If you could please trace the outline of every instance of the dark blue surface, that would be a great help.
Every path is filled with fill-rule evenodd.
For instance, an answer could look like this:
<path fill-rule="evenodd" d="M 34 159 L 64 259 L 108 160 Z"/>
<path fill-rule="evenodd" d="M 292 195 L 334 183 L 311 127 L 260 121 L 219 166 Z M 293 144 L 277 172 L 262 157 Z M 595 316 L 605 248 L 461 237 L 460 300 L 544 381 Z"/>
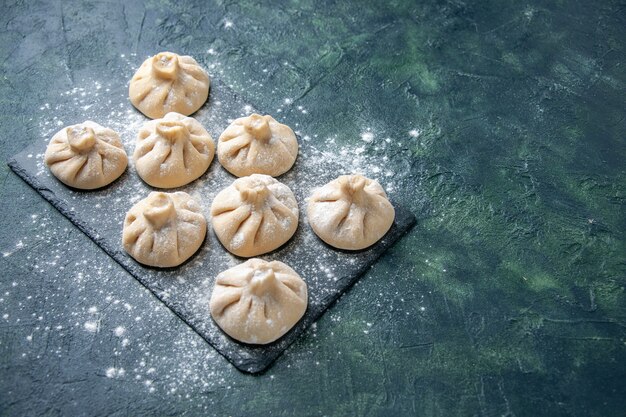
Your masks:
<path fill-rule="evenodd" d="M 7 415 L 135 415 L 160 414 L 221 415 L 417 415 L 616 416 L 626 410 L 626 171 L 626 94 L 626 6 L 621 1 L 504 1 L 290 2 L 271 5 L 254 2 L 31 2 L 3 3 L 0 12 L 0 131 L 2 136 L 0 248 L 0 413 Z M 251 104 L 286 120 L 326 153 L 317 157 L 339 160 L 380 178 L 391 189 L 389 195 L 416 215 L 419 223 L 262 376 L 248 376 L 236 370 L 76 228 L 5 167 L 4 161 L 72 120 L 54 119 L 60 105 L 76 113 L 94 114 L 95 81 L 102 81 L 100 93 L 127 80 L 107 79 L 122 65 L 128 65 L 160 50 L 172 50 L 198 56 L 214 78 L 221 79 Z M 122 111 L 104 106 L 107 113 Z"/>

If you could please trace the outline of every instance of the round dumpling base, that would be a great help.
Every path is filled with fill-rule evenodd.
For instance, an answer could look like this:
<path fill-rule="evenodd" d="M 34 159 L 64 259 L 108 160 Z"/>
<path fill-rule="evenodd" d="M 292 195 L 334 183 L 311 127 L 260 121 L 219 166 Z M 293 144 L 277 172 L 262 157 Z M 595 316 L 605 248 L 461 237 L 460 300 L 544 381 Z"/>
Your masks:
<path fill-rule="evenodd" d="M 178 266 L 187 260 L 199 249 L 205 238 L 207 229 L 207 224 L 200 207 L 187 193 L 181 192 L 170 193 L 152 192 L 147 197 L 136 204 L 127 212 L 124 223 L 122 237 L 123 247 L 129 255 L 142 264 L 161 268 Z"/>
<path fill-rule="evenodd" d="M 44 155 L 44 161 L 54 176 L 68 186 L 79 189 L 88 190 L 104 187 L 119 178 L 126 169 L 128 163 L 128 159 L 119 136 L 116 132 L 91 121 L 86 121 L 80 124 L 68 126 L 56 133 L 51 139 Z"/>
<path fill-rule="evenodd" d="M 357 174 L 341 176 L 313 192 L 309 200 L 307 211 L 308 221 L 316 235 L 328 244 L 336 248 L 348 250 L 359 250 L 364 249 L 372 245 L 382 238 L 392 226 L 395 216 L 395 211 L 386 194 L 378 182 Z"/>
<path fill-rule="evenodd" d="M 297 273 L 284 263 L 277 261 L 267 262 L 260 259 L 250 259 L 244 263 L 224 271 L 217 276 L 210 302 L 210 310 L 212 318 L 223 331 L 231 337 L 241 342 L 252 344 L 267 344 L 275 341 L 289 331 L 304 315 L 308 304 L 307 285 Z"/>
<path fill-rule="evenodd" d="M 208 74 L 191 56 L 183 56 L 168 52 L 162 52 L 145 60 L 130 81 L 129 90 L 130 102 L 142 113 L 152 119 L 161 118 L 169 112 L 176 112 L 188 116 L 195 112 L 206 102 L 209 93 L 210 81 Z"/>
<path fill-rule="evenodd" d="M 218 144 L 218 158 L 222 166 L 232 174 L 238 177 L 248 176 L 254 174 L 262 174 L 277 177 L 288 171 L 295 163 L 298 153 L 299 146 L 295 134 L 291 128 L 278 122 L 272 117 L 268 115 L 263 116 L 256 114 L 234 120 L 219 137 Z"/>
<path fill-rule="evenodd" d="M 172 112 L 168 113 L 165 117 L 147 122 L 139 131 L 133 156 L 137 173 L 148 184 L 157 188 L 174 188 L 188 184 L 204 174 L 212 162 L 215 152 L 215 145 L 212 138 L 203 126 L 196 119 Z"/>
<path fill-rule="evenodd" d="M 232 185 L 219 192 L 214 199 L 211 208 L 213 230 L 224 247 L 236 256 L 247 257 L 257 256 L 279 248 L 291 238 L 297 229 L 299 212 L 295 196 L 288 186 L 267 175 L 256 174 L 240 178 L 234 181 Z"/>

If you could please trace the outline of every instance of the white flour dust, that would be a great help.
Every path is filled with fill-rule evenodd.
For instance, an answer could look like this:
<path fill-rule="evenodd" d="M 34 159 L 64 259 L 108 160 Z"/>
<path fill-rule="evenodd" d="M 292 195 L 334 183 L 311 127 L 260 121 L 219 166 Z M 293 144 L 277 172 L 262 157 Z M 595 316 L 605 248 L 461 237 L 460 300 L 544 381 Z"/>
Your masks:
<path fill-rule="evenodd" d="M 121 293 L 119 283 L 130 278 L 121 268 L 104 259 L 104 254 L 93 256 L 94 247 L 91 243 L 82 248 L 69 248 L 67 242 L 83 239 L 76 230 L 53 223 L 49 213 L 31 213 L 17 230 L 36 228 L 37 232 L 26 237 L 17 237 L 12 247 L 0 248 L 3 259 L 18 255 L 31 265 L 31 274 L 40 278 L 48 287 L 33 298 L 25 284 L 16 282 L 14 288 L 0 294 L 0 309 L 3 321 L 20 327 L 24 333 L 21 339 L 24 360 L 39 360 L 50 355 L 61 357 L 72 354 L 71 347 L 66 341 L 70 332 L 109 352 L 110 363 L 98 365 L 94 372 L 108 379 L 134 381 L 144 387 L 149 394 L 155 392 L 183 398 L 187 384 L 194 384 L 209 389 L 216 387 L 231 389 L 227 381 L 229 372 L 234 372 L 211 347 L 179 321 L 145 289 L 138 289 L 131 295 Z M 301 145 L 296 166 L 284 179 L 302 185 L 301 190 L 295 190 L 302 213 L 308 193 L 323 184 L 322 180 L 336 175 L 358 173 L 377 180 L 390 195 L 402 191 L 397 188 L 396 173 L 388 168 L 399 146 L 407 139 L 420 137 L 419 129 L 412 130 L 397 140 L 370 126 L 355 129 L 354 136 L 346 143 L 334 135 L 322 137 L 315 132 L 316 121 L 312 120 L 304 101 L 285 97 L 275 112 L 276 120 L 289 123 L 298 136 Z M 117 131 L 128 154 L 132 156 L 136 133 L 147 119 L 133 108 L 127 98 L 127 85 L 123 83 L 108 83 L 93 78 L 76 81 L 76 87 L 60 93 L 57 101 L 42 104 L 39 109 L 39 141 L 45 145 L 56 132 L 64 126 L 90 120 Z M 202 203 L 206 216 L 213 197 L 219 190 L 210 188 L 212 179 L 204 177 L 190 185 L 188 192 Z M 219 77 L 231 88 L 238 90 L 242 86 L 227 79 L 229 70 L 216 60 L 218 52 L 210 48 L 207 52 L 207 67 L 211 77 Z M 250 113 L 254 108 L 245 104 L 234 113 L 227 109 L 229 103 L 212 102 L 218 118 L 227 122 Z M 303 267 L 303 273 L 320 274 L 327 280 L 336 281 L 333 264 L 322 258 L 317 265 Z M 120 79 L 129 79 L 144 58 L 132 54 L 121 57 Z M 114 202 L 119 205 L 137 202 L 147 194 L 147 188 L 139 181 L 127 196 L 118 198 Z M 14 290 L 23 298 L 16 311 L 10 311 L 4 301 L 15 295 Z M 37 159 L 39 176 L 46 172 L 42 153 L 28 155 Z M 65 264 L 65 253 L 70 250 L 80 252 L 71 258 L 83 260 Z M 223 126 L 206 126 L 216 141 Z M 94 213 L 106 213 L 109 208 L 95 200 Z M 263 83 L 250 79 L 250 87 L 255 91 L 263 91 Z M 161 350 L 176 351 L 177 355 L 159 357 L 153 353 Z M 49 346 L 49 353 L 34 347 L 44 338 Z M 170 338 L 172 323 L 176 323 L 177 338 Z M 189 284 L 182 273 L 175 281 L 180 284 Z M 111 227 L 121 227 L 122 219 L 111 220 Z M 316 327 L 314 323 L 307 332 L 316 337 Z M 206 115 L 204 109 L 196 115 L 201 122 Z M 236 263 L 227 254 L 222 262 Z M 224 21 L 224 28 L 234 28 L 232 22 Z M 341 317 L 330 313 L 331 321 L 339 321 Z M 217 170 L 217 157 L 209 169 Z M 134 168 L 130 157 L 128 171 L 133 172 Z M 95 214 L 90 221 L 97 222 L 100 214 Z M 41 245 L 46 247 L 45 252 L 36 252 Z M 160 295 L 167 299 L 168 288 Z M 84 308 L 76 310 L 74 306 L 82 304 Z M 68 296 L 80 301 L 68 301 Z"/>

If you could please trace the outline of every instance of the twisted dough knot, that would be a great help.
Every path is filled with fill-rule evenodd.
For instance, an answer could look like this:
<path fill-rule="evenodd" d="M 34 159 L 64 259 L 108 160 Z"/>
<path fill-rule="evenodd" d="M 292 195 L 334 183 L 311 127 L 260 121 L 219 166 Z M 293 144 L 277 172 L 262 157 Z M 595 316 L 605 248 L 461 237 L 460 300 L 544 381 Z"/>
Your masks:
<path fill-rule="evenodd" d="M 274 269 L 268 268 L 270 269 L 262 269 L 255 271 L 255 272 L 250 282 L 249 287 L 250 293 L 259 297 L 262 297 L 267 294 L 271 294 L 272 289 L 278 284 L 277 279 L 273 270 Z"/>
<path fill-rule="evenodd" d="M 173 120 L 163 120 L 156 125 L 156 130 L 159 134 L 173 143 L 177 141 L 181 141 L 186 140 L 190 138 L 190 133 L 186 126 L 182 122 Z"/>
<path fill-rule="evenodd" d="M 271 139 L 272 135 L 269 123 L 271 116 L 262 116 L 256 113 L 249 116 L 244 125 L 245 130 L 256 139 L 264 143 L 266 143 Z"/>
<path fill-rule="evenodd" d="M 173 80 L 177 78 L 179 69 L 179 64 L 178 57 L 174 54 L 167 52 L 163 52 L 156 55 L 152 58 L 153 62 L 152 68 L 155 75 L 160 78 Z"/>
<path fill-rule="evenodd" d="M 145 218 L 152 224 L 155 229 L 160 229 L 172 219 L 176 216 L 174 204 L 169 196 L 162 192 L 155 192 L 150 195 L 150 208 L 146 209 L 144 213 Z"/>
<path fill-rule="evenodd" d="M 67 128 L 67 132 L 68 142 L 71 148 L 76 152 L 81 153 L 85 153 L 90 151 L 94 146 L 96 142 L 96 136 L 94 130 L 90 127 L 78 125 L 79 126 L 69 127 Z"/>
<path fill-rule="evenodd" d="M 352 175 L 350 176 L 343 176 L 338 179 L 339 184 L 339 188 L 354 202 L 366 202 L 369 198 L 366 192 L 363 191 L 366 185 L 366 178 L 362 176 L 358 175 Z"/>
<path fill-rule="evenodd" d="M 270 191 L 266 185 L 262 183 L 258 182 L 257 183 L 247 184 L 241 184 L 239 183 L 235 184 L 236 189 L 239 191 L 242 201 L 253 205 L 255 207 L 263 206 L 269 196 Z"/>

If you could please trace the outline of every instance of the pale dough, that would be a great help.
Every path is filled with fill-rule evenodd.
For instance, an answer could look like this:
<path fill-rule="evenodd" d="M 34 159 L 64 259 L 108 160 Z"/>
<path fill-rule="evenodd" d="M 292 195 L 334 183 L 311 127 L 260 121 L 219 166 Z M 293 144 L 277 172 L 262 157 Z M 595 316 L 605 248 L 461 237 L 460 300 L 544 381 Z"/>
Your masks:
<path fill-rule="evenodd" d="M 285 125 L 278 122 L 269 115 L 262 116 L 257 114 L 253 114 L 249 116 L 237 119 L 231 123 L 221 135 L 218 142 L 218 158 L 222 166 L 234 175 L 240 177 L 255 174 L 263 174 L 275 177 L 287 172 L 293 165 L 298 155 L 298 142 L 292 129 Z"/>
<path fill-rule="evenodd" d="M 63 128 L 52 137 L 45 153 L 44 159 L 46 164 L 54 175 L 66 185 L 80 189 L 96 189 L 109 184 L 119 177 L 126 169 L 128 162 L 128 158 L 121 142 L 119 135 L 114 131 L 91 121 L 86 121 L 82 123 Z"/>
<path fill-rule="evenodd" d="M 395 218 L 395 211 L 384 190 L 378 182 L 357 174 L 341 176 L 313 192 L 309 200 L 307 212 L 309 222 L 313 230 L 323 241 L 336 248 L 351 250 L 357 250 L 367 248 L 381 239 L 390 228 Z"/>
<path fill-rule="evenodd" d="M 278 248 L 290 239 L 297 229 L 299 212 L 294 194 L 287 186 L 267 175 L 255 174 L 250 176 L 240 178 L 234 181 L 232 185 L 219 192 L 212 203 L 211 210 L 213 228 L 220 241 L 228 251 L 238 256 L 245 257 L 251 257 L 266 253 Z"/>
<path fill-rule="evenodd" d="M 207 229 L 207 224 L 199 205 L 187 193 L 181 192 L 170 193 L 158 192 L 151 192 L 148 197 L 140 201 L 129 210 L 125 218 L 122 237 L 124 249 L 136 260 L 142 264 L 159 267 L 172 267 L 180 265 L 198 250 L 205 238 Z"/>
<path fill-rule="evenodd" d="M 210 135 L 199 122 L 192 118 L 176 113 L 169 113 L 163 118 L 147 122 L 141 129 L 138 134 L 135 151 L 133 156 L 136 169 L 141 178 L 148 184 L 158 188 L 172 188 L 185 185 L 201 176 L 208 168 L 214 156 L 215 150 L 215 145 Z"/>
<path fill-rule="evenodd" d="M 162 52 L 145 60 L 130 81 L 129 94 L 131 103 L 144 114 L 152 119 L 159 118 L 170 112 L 174 112 L 189 115 L 198 110 L 206 101 L 208 97 L 210 82 L 207 72 L 190 56 L 183 56 L 168 52 Z"/>
<path fill-rule="evenodd" d="M 293 327 L 305 313 L 308 304 L 307 293 L 307 285 L 297 273 L 284 263 L 277 261 L 267 262 L 260 259 L 250 259 L 244 263 L 224 271 L 217 276 L 210 302 L 211 315 L 220 328 L 231 337 L 241 342 L 253 344 L 266 344 L 277 340 Z"/>

